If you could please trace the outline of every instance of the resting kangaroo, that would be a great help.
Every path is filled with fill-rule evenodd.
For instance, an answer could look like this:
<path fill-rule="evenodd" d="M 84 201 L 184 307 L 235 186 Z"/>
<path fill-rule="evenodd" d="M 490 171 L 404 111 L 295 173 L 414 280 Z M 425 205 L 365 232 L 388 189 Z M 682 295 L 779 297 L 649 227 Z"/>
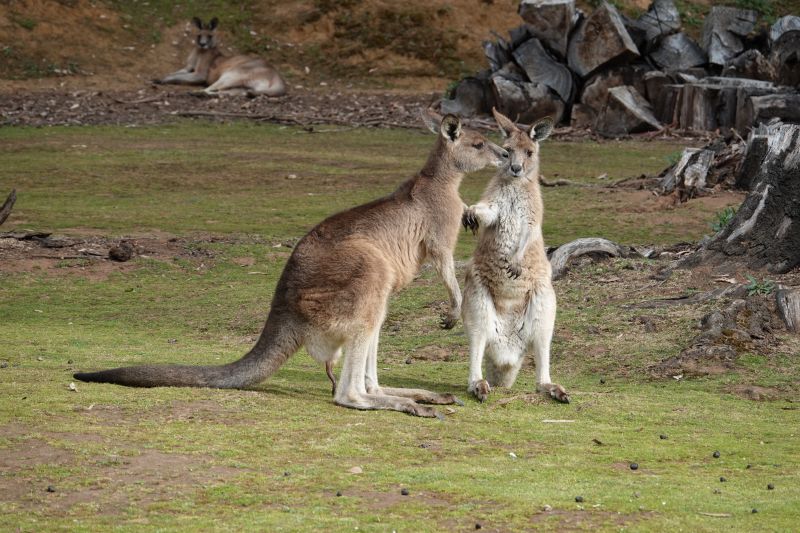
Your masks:
<path fill-rule="evenodd" d="M 217 46 L 216 33 L 218 18 L 214 18 L 206 25 L 196 17 L 192 20 L 198 31 L 195 41 L 195 47 L 190 54 L 185 67 L 158 80 L 153 80 L 157 83 L 172 84 L 206 85 L 205 92 L 210 94 L 233 89 L 243 89 L 254 95 L 281 96 L 286 94 L 285 82 L 274 68 L 262 59 L 243 55 L 228 57 L 224 56 Z"/>
<path fill-rule="evenodd" d="M 513 386 L 526 354 L 532 351 L 535 359 L 538 390 L 568 404 L 569 398 L 564 388 L 551 382 L 549 371 L 550 346 L 556 313 L 556 299 L 551 283 L 551 267 L 545 251 L 542 232 L 543 206 L 539 185 L 539 143 L 548 137 L 553 127 L 549 118 L 538 122 L 527 132 L 520 129 L 508 118 L 493 109 L 494 115 L 505 141 L 503 146 L 509 153 L 508 163 L 492 178 L 480 202 L 465 210 L 463 224 L 474 231 L 479 228 L 478 246 L 466 271 L 462 317 L 470 342 L 470 357 L 469 392 L 481 401 L 486 401 L 491 386 L 508 387 Z M 482 364 L 485 351 L 487 355 L 486 369 L 488 381 L 482 377 Z"/>
<path fill-rule="evenodd" d="M 323 221 L 302 238 L 293 251 L 278 282 L 267 321 L 255 346 L 239 360 L 223 366 L 139 366 L 76 374 L 75 379 L 143 387 L 174 386 L 241 388 L 259 383 L 271 375 L 303 345 L 318 363 L 335 362 L 344 351 L 340 382 L 335 390 L 334 400 L 337 405 L 359 409 L 389 409 L 427 417 L 438 416 L 434 408 L 417 403 L 447 404 L 457 402 L 453 394 L 438 394 L 424 390 L 380 387 L 377 376 L 377 356 L 379 333 L 386 314 L 389 297 L 411 282 L 425 260 L 431 261 L 444 281 L 450 296 L 450 311 L 443 319 L 443 327 L 450 328 L 457 322 L 461 308 L 461 295 L 455 275 L 452 253 L 456 243 L 464 206 L 457 189 L 466 173 L 476 171 L 490 164 L 500 166 L 509 154 L 477 133 L 463 130 L 458 118 L 448 114 L 441 121 L 428 116 L 428 126 L 438 132 L 436 144 L 422 170 L 388 196 L 334 215 Z"/>

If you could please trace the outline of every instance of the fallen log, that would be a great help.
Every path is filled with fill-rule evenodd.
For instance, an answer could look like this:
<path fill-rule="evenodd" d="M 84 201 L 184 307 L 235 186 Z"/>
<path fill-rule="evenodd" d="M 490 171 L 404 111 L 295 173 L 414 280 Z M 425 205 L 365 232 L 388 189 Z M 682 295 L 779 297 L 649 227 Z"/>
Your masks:
<path fill-rule="evenodd" d="M 605 2 L 585 19 L 579 23 L 570 40 L 567 54 L 569 67 L 580 76 L 586 77 L 612 61 L 620 61 L 632 59 L 640 55 L 639 51 L 629 34 L 618 11 L 610 4 Z"/>
<path fill-rule="evenodd" d="M 662 194 L 669 194 L 677 189 L 679 196 L 679 200 L 683 202 L 698 195 L 705 190 L 708 174 L 714 159 L 714 152 L 706 149 L 687 148 L 683 152 L 679 160 L 664 177 L 658 188 Z"/>
<path fill-rule="evenodd" d="M 562 58 L 566 57 L 569 36 L 576 19 L 575 0 L 522 0 L 517 11 L 521 17 L 528 25 L 528 30 L 530 34 L 539 39 L 549 48 L 555 52 Z"/>
<path fill-rule="evenodd" d="M 10 215 L 12 209 L 16 201 L 16 190 L 13 188 L 11 192 L 0 209 L 0 225 L 2 225 Z"/>
<path fill-rule="evenodd" d="M 745 97 L 739 112 L 741 116 L 737 116 L 736 127 L 742 131 L 748 127 L 757 125 L 775 118 L 789 122 L 800 122 L 800 95 L 796 91 L 791 93 L 754 95 Z"/>
<path fill-rule="evenodd" d="M 575 258 L 589 254 L 602 255 L 616 257 L 627 257 L 631 252 L 627 249 L 611 241 L 601 238 L 580 238 L 558 247 L 548 255 L 552 269 L 552 280 L 560 279 L 566 272 L 570 261 Z"/>
<path fill-rule="evenodd" d="M 800 86 L 800 29 L 794 29 L 783 32 L 778 39 L 773 42 L 771 48 L 771 62 L 776 72 L 775 82 L 782 85 L 797 87 L 795 86 Z"/>
<path fill-rule="evenodd" d="M 705 18 L 702 31 L 701 44 L 708 55 L 709 63 L 725 67 L 728 61 L 740 53 L 745 48 L 741 38 L 753 30 L 758 16 L 756 11 L 722 6 L 714 6 Z"/>
<path fill-rule="evenodd" d="M 680 30 L 681 24 L 680 14 L 672 0 L 654 0 L 647 11 L 634 22 L 634 26 L 642 30 L 644 34 L 646 41 L 652 42 L 660 37 L 668 35 Z"/>

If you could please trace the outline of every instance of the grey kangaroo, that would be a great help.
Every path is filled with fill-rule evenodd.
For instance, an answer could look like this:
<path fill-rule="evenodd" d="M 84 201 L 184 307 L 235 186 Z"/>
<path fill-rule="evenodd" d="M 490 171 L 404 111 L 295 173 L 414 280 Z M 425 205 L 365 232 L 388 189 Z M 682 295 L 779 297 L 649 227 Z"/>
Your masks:
<path fill-rule="evenodd" d="M 467 267 L 464 292 L 463 320 L 470 342 L 469 392 L 481 401 L 486 401 L 491 386 L 508 387 L 513 385 L 527 353 L 533 352 L 538 389 L 559 401 L 569 404 L 569 397 L 561 385 L 551 383 L 549 371 L 550 347 L 556 313 L 556 298 L 551 282 L 551 267 L 545 252 L 542 230 L 543 206 L 539 185 L 539 144 L 550 135 L 554 124 L 548 119 L 541 120 L 524 132 L 500 112 L 492 110 L 504 139 L 503 147 L 509 152 L 508 163 L 492 178 L 480 201 L 466 210 L 462 219 L 465 226 L 479 231 L 478 245 L 471 262 Z M 488 381 L 482 378 L 483 354 L 487 355 L 486 367 Z"/>
<path fill-rule="evenodd" d="M 76 374 L 75 379 L 143 387 L 172 386 L 244 388 L 265 380 L 302 346 L 320 363 L 335 362 L 344 351 L 340 381 L 334 392 L 335 404 L 356 409 L 389 409 L 425 417 L 439 416 L 434 408 L 419 403 L 448 404 L 458 402 L 452 394 L 439 394 L 425 390 L 380 387 L 377 375 L 377 354 L 380 328 L 385 318 L 389 297 L 410 283 L 426 260 L 433 263 L 449 292 L 451 309 L 443 318 L 443 328 L 453 328 L 461 312 L 461 295 L 454 271 L 453 252 L 459 231 L 464 205 L 458 192 L 463 177 L 488 165 L 500 166 L 508 157 L 508 153 L 476 132 L 464 130 L 459 119 L 451 114 L 442 118 L 430 114 L 425 121 L 438 135 L 435 145 L 421 171 L 388 196 L 334 215 L 323 221 L 303 237 L 290 256 L 277 285 L 266 324 L 255 346 L 239 360 L 222 366 L 139 366 Z"/>

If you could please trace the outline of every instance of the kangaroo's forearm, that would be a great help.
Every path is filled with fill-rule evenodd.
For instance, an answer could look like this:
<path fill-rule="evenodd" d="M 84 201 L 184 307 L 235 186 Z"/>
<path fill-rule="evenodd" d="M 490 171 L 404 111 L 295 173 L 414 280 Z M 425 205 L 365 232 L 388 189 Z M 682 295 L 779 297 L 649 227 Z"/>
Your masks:
<path fill-rule="evenodd" d="M 162 79 L 162 83 L 171 84 L 200 85 L 206 83 L 206 75 L 197 72 L 177 71 L 166 76 Z"/>

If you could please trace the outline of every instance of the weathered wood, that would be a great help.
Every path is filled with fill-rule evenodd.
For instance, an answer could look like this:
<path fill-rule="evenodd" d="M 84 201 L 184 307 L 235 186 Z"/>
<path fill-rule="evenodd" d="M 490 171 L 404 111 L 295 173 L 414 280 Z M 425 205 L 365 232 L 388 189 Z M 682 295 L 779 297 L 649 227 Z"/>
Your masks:
<path fill-rule="evenodd" d="M 535 38 L 531 38 L 513 51 L 513 58 L 526 74 L 531 82 L 543 84 L 552 89 L 566 103 L 571 103 L 573 90 L 573 78 L 569 68 L 553 59 L 543 47 L 539 40 Z"/>
<path fill-rule="evenodd" d="M 12 209 L 16 201 L 16 190 L 13 188 L 11 192 L 0 209 L 0 225 L 2 225 L 10 215 Z"/>
<path fill-rule="evenodd" d="M 686 148 L 683 152 L 679 160 L 662 179 L 659 188 L 664 195 L 677 190 L 681 202 L 685 201 L 699 194 L 705 189 L 708 172 L 714 160 L 714 152 L 706 149 Z"/>
<path fill-rule="evenodd" d="M 492 71 L 498 70 L 505 64 L 511 60 L 510 50 L 506 42 L 502 42 L 483 41 L 482 45 L 485 56 L 488 60 Z"/>
<path fill-rule="evenodd" d="M 800 333 L 800 290 L 782 287 L 776 291 L 775 296 L 776 304 L 780 318 L 784 321 L 788 331 L 796 333 Z"/>
<path fill-rule="evenodd" d="M 683 84 L 677 84 L 669 83 L 662 86 L 660 93 L 660 99 L 651 104 L 655 115 L 661 122 L 668 124 L 673 124 L 677 123 L 676 111 L 679 107 L 680 95 L 683 88 Z"/>
<path fill-rule="evenodd" d="M 607 104 L 596 120 L 596 130 L 602 135 L 610 137 L 661 129 L 661 124 L 653 114 L 651 106 L 633 86 L 622 86 L 610 88 Z"/>
<path fill-rule="evenodd" d="M 580 129 L 593 128 L 597 115 L 596 111 L 589 106 L 579 103 L 575 103 L 572 107 L 571 111 L 570 124 L 572 128 Z"/>
<path fill-rule="evenodd" d="M 741 117 L 737 117 L 737 130 L 741 121 L 741 131 L 745 131 L 746 127 L 754 126 L 762 122 L 766 122 L 773 118 L 777 118 L 787 122 L 800 123 L 800 95 L 796 92 L 789 93 L 765 94 L 757 96 L 747 96 L 741 108 Z"/>
<path fill-rule="evenodd" d="M 613 68 L 599 73 L 590 78 L 585 84 L 580 100 L 582 104 L 587 105 L 597 113 L 602 111 L 608 100 L 609 89 L 626 85 L 633 86 L 642 96 L 646 91 L 646 85 L 644 81 L 644 75 L 650 68 L 644 65 L 628 65 L 621 67 Z"/>
<path fill-rule="evenodd" d="M 774 67 L 770 61 L 759 51 L 755 49 L 750 49 L 729 61 L 728 65 L 723 71 L 723 76 L 769 81 L 776 79 L 776 72 Z"/>
<path fill-rule="evenodd" d="M 559 123 L 564 116 L 565 106 L 562 100 L 544 85 L 530 82 L 517 82 L 500 77 L 493 77 L 491 82 L 497 107 L 500 112 L 516 121 L 529 124 L 544 117 L 552 117 L 555 123 Z"/>
<path fill-rule="evenodd" d="M 722 6 L 714 6 L 705 18 L 702 32 L 701 45 L 708 55 L 709 62 L 716 65 L 725 66 L 728 61 L 740 53 L 744 47 L 741 37 L 747 35 L 754 27 L 758 16 L 756 11 Z"/>
<path fill-rule="evenodd" d="M 800 16 L 791 15 L 787 15 L 777 20 L 770 28 L 769 37 L 770 43 L 773 44 L 778 41 L 783 34 L 789 31 L 800 30 Z"/>
<path fill-rule="evenodd" d="M 669 98 L 667 86 L 672 84 L 672 78 L 664 72 L 660 71 L 650 71 L 645 73 L 642 79 L 645 86 L 645 90 L 643 94 L 653 108 L 654 114 L 659 121 L 669 123 L 672 121 L 672 111 L 674 108 L 674 100 L 670 108 L 666 110 L 664 104 L 667 103 Z"/>
<path fill-rule="evenodd" d="M 528 24 L 528 30 L 530 34 L 539 39 L 549 48 L 558 54 L 562 58 L 566 56 L 569 36 L 576 18 L 575 4 L 574 0 L 522 0 L 518 9 L 518 13 Z"/>
<path fill-rule="evenodd" d="M 762 126 L 751 129 L 746 144 L 745 152 L 738 170 L 736 174 L 735 186 L 740 189 L 745 190 L 750 190 L 754 184 L 754 181 L 758 174 L 760 168 L 768 151 L 768 131 L 766 127 Z"/>
<path fill-rule="evenodd" d="M 622 61 L 640 56 L 639 51 L 625 27 L 622 19 L 615 7 L 605 2 L 585 19 L 579 23 L 572 36 L 569 44 L 567 56 L 570 68 L 580 76 L 585 77 L 612 61 Z"/>
<path fill-rule="evenodd" d="M 623 247 L 611 241 L 601 238 L 580 238 L 559 247 L 549 254 L 549 258 L 552 270 L 552 280 L 560 279 L 566 272 L 570 261 L 575 258 L 589 254 L 602 255 L 616 257 L 623 256 L 627 256 L 629 252 Z"/>
<path fill-rule="evenodd" d="M 776 72 L 775 80 L 779 85 L 794 86 L 800 86 L 800 30 L 791 30 L 783 32 L 778 39 L 772 43 L 771 54 L 771 62 Z"/>
<path fill-rule="evenodd" d="M 699 256 L 691 260 L 696 263 L 702 261 L 718 261 L 733 262 L 738 256 L 749 268 L 764 268 L 777 273 L 784 273 L 800 265 L 800 204 L 797 200 L 800 196 L 800 125 L 775 122 L 765 126 L 768 139 L 767 152 L 755 178 L 753 187 L 730 223 L 709 241 Z"/>
<path fill-rule="evenodd" d="M 471 117 L 489 113 L 493 104 L 493 96 L 488 81 L 473 77 L 468 77 L 461 80 L 455 89 L 453 99 L 443 99 L 441 103 L 442 113 L 451 113 L 463 117 Z"/>
<path fill-rule="evenodd" d="M 517 47 L 532 36 L 529 29 L 528 24 L 524 24 L 510 30 L 509 31 L 510 41 L 510 45 L 512 49 Z"/>
<path fill-rule="evenodd" d="M 644 31 L 647 41 L 653 41 L 662 36 L 666 36 L 681 29 L 681 21 L 679 12 L 672 0 L 654 0 L 647 11 L 636 20 L 636 25 Z"/>
<path fill-rule="evenodd" d="M 651 59 L 661 68 L 669 70 L 682 70 L 703 65 L 707 63 L 707 56 L 700 46 L 684 33 L 680 32 L 664 37 L 656 47 L 650 54 Z"/>
<path fill-rule="evenodd" d="M 746 115 L 746 99 L 752 95 L 773 94 L 777 89 L 771 82 L 729 77 L 708 77 L 696 82 L 683 84 L 677 99 L 674 116 L 680 128 L 701 131 L 711 131 L 721 128 L 735 128 L 743 133 L 752 123 L 752 117 Z"/>

